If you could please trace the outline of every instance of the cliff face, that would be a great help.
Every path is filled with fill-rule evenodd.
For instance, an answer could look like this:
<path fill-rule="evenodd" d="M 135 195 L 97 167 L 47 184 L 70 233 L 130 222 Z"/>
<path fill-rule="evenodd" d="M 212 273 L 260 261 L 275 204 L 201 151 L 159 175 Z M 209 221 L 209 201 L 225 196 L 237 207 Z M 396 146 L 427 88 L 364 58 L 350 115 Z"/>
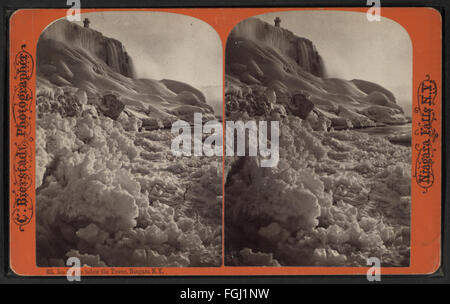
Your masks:
<path fill-rule="evenodd" d="M 261 43 L 274 49 L 279 51 L 284 55 L 291 59 L 301 67 L 305 71 L 317 76 L 322 77 L 326 76 L 325 66 L 324 65 L 323 60 L 313 44 L 310 40 L 296 36 L 291 32 L 285 29 L 273 26 L 254 18 L 250 18 L 243 21 L 234 28 L 230 36 L 230 41 L 242 39 L 246 39 Z"/>
<path fill-rule="evenodd" d="M 159 126 L 170 127 L 172 122 L 179 119 L 191 120 L 194 112 L 202 112 L 205 119 L 214 119 L 213 109 L 206 103 L 204 95 L 197 89 L 185 83 L 167 80 L 161 81 L 150 79 L 137 79 L 135 73 L 133 62 L 120 41 L 106 37 L 99 32 L 89 28 L 85 28 L 63 19 L 54 23 L 43 32 L 39 40 L 37 48 L 37 72 L 40 88 L 45 87 L 50 90 L 60 87 L 73 87 L 86 93 L 89 104 L 98 104 L 103 96 L 113 94 L 125 105 L 127 111 L 144 121 L 144 126 L 161 127 Z"/>
<path fill-rule="evenodd" d="M 254 113 L 264 112 L 264 109 L 251 109 L 261 107 L 259 103 L 252 105 L 251 100 L 258 99 L 258 92 L 269 90 L 275 94 L 275 99 L 277 104 L 285 107 L 288 112 L 292 104 L 294 95 L 300 95 L 314 105 L 316 111 L 322 118 L 331 122 L 331 126 L 338 129 L 366 127 L 387 124 L 402 124 L 407 122 L 402 108 L 396 104 L 394 95 L 388 90 L 377 84 L 362 80 L 348 80 L 333 78 L 327 78 L 326 67 L 324 61 L 311 41 L 297 36 L 285 28 L 273 26 L 256 18 L 251 18 L 243 21 L 234 28 L 227 41 L 226 50 L 226 88 L 227 110 L 228 114 L 243 112 Z"/>
<path fill-rule="evenodd" d="M 48 27 L 43 33 L 40 38 L 41 40 L 50 39 L 56 40 L 71 45 L 71 46 L 81 48 L 93 54 L 107 64 L 112 70 L 121 74 L 127 77 L 135 78 L 136 77 L 134 65 L 131 58 L 120 41 L 110 38 L 105 37 L 99 32 L 89 28 L 85 28 L 65 20 L 59 20 Z"/>

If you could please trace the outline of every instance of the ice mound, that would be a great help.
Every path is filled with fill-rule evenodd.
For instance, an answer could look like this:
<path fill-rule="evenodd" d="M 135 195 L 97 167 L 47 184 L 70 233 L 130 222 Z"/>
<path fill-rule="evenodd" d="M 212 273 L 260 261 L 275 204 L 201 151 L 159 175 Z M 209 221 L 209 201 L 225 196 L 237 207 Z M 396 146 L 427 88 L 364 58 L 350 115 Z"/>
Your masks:
<path fill-rule="evenodd" d="M 393 93 L 380 85 L 367 81 L 358 79 L 354 79 L 350 81 L 357 86 L 357 88 L 368 95 L 372 93 L 377 92 L 384 94 L 388 99 L 390 102 L 395 103 L 396 99 Z"/>
<path fill-rule="evenodd" d="M 206 101 L 205 95 L 199 90 L 185 83 L 180 82 L 174 80 L 164 79 L 160 81 L 160 82 L 165 85 L 168 89 L 177 94 L 179 94 L 183 92 L 190 92 L 196 96 L 201 102 L 205 103 Z"/>

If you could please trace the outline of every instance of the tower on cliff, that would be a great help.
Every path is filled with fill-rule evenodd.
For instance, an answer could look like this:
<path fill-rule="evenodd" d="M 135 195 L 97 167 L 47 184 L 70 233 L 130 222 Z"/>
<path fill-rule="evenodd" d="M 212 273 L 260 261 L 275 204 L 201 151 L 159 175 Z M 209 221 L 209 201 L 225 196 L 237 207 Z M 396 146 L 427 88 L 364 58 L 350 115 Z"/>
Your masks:
<path fill-rule="evenodd" d="M 83 21 L 84 26 L 85 28 L 89 28 L 90 20 L 87 18 L 86 17 Z"/>
<path fill-rule="evenodd" d="M 280 27 L 281 19 L 278 17 L 277 17 L 274 19 L 275 27 Z"/>

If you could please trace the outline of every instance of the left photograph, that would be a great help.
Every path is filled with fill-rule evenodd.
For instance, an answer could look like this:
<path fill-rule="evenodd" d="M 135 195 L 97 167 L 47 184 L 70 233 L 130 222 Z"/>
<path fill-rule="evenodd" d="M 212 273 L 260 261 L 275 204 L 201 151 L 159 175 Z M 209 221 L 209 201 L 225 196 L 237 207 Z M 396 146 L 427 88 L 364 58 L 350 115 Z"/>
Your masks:
<path fill-rule="evenodd" d="M 180 14 L 156 12 L 121 11 L 115 12 L 83 13 L 79 21 L 70 21 L 65 18 L 53 22 L 42 32 L 37 46 L 36 121 L 36 262 L 38 267 L 65 266 L 68 258 L 77 256 L 83 265 L 95 267 L 209 267 L 222 265 L 222 156 L 181 156 L 172 150 L 174 139 L 179 135 L 173 128 L 174 124 L 188 126 L 195 134 L 196 126 L 207 121 L 222 125 L 222 45 L 216 31 L 208 24 L 198 19 Z"/>

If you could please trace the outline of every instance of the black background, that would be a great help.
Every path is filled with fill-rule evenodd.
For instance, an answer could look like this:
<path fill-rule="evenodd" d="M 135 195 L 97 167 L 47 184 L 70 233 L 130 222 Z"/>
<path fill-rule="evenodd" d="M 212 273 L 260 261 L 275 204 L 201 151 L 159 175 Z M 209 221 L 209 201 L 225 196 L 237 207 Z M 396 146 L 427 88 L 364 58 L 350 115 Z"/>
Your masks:
<path fill-rule="evenodd" d="M 0 144 L 1 148 L 0 177 L 0 284 L 25 284 L 29 283 L 52 284 L 109 284 L 137 283 L 146 284 L 145 296 L 139 297 L 141 301 L 150 302 L 162 297 L 166 303 L 222 303 L 219 298 L 211 302 L 179 300 L 181 290 L 191 289 L 212 290 L 223 294 L 223 288 L 271 288 L 269 301 L 224 301 L 224 303 L 257 303 L 300 302 L 319 301 L 312 298 L 332 297 L 337 301 L 355 298 L 361 302 L 368 300 L 382 300 L 387 294 L 381 295 L 375 289 L 363 295 L 338 289 L 337 293 L 322 288 L 318 291 L 300 289 L 295 285 L 284 285 L 304 283 L 327 284 L 333 283 L 344 284 L 367 284 L 376 285 L 387 283 L 415 284 L 420 283 L 433 284 L 450 283 L 449 274 L 449 224 L 450 220 L 448 194 L 450 187 L 446 174 L 448 170 L 447 155 L 449 144 L 446 137 L 449 129 L 448 121 L 443 114 L 442 138 L 443 142 L 442 159 L 442 260 L 440 269 L 435 274 L 425 275 L 391 275 L 381 276 L 381 282 L 368 282 L 365 276 L 237 276 L 230 277 L 216 276 L 211 277 L 201 276 L 122 277 L 82 277 L 80 282 L 68 282 L 65 277 L 19 277 L 9 269 L 9 202 L 8 192 L 9 166 L 8 158 L 9 152 L 8 139 L 9 123 L 8 68 L 9 64 L 8 47 L 9 16 L 17 9 L 26 8 L 71 8 L 71 4 L 67 5 L 66 0 L 0 0 L 0 94 L 2 103 L 0 107 Z M 233 7 L 369 7 L 366 0 L 356 0 L 332 1 L 328 0 L 278 1 L 198 1 L 162 0 L 158 1 L 148 0 L 144 1 L 134 0 L 81 0 L 81 8 L 132 8 Z M 443 113 L 450 115 L 450 106 L 444 101 L 448 98 L 449 85 L 446 81 L 449 73 L 449 54 L 447 29 L 449 24 L 450 1 L 440 0 L 416 1 L 398 1 L 381 0 L 381 8 L 386 7 L 424 6 L 433 7 L 441 12 L 443 31 L 443 60 L 442 99 Z M 148 290 L 149 284 L 168 284 L 163 289 L 158 285 L 156 294 L 154 288 Z M 22 299 L 26 294 L 14 291 L 14 299 Z M 405 291 L 397 290 L 396 294 L 406 302 Z M 36 295 L 44 300 L 55 295 L 44 293 Z M 430 293 L 425 301 L 431 301 L 433 297 Z M 133 293 L 124 299 L 135 299 Z M 196 284 L 222 284 L 218 285 L 202 286 Z M 263 284 L 284 284 L 276 286 L 267 286 Z M 86 294 L 86 300 L 91 300 L 90 296 Z M 285 297 L 291 300 L 281 301 Z M 391 301 L 396 298 L 390 296 Z M 0 298 L 6 297 L 3 293 Z"/>

